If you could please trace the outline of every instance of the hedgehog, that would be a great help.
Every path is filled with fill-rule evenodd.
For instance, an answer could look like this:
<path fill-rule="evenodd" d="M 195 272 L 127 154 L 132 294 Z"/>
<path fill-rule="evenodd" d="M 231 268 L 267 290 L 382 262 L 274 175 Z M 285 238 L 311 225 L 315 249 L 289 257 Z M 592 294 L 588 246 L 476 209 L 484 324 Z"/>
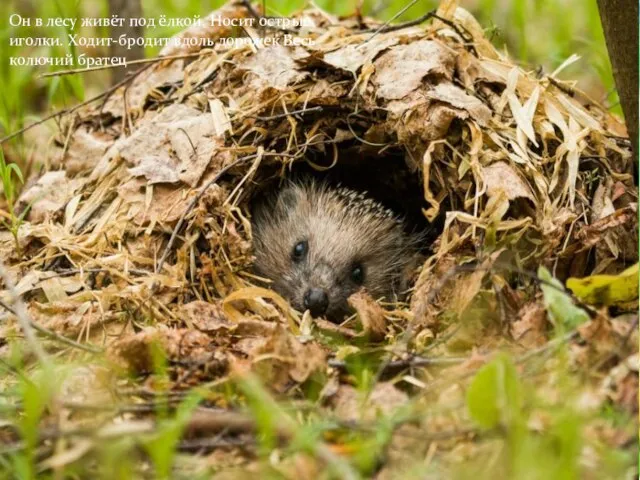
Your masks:
<path fill-rule="evenodd" d="M 287 299 L 294 308 L 302 312 L 308 309 L 313 317 L 324 317 L 337 323 L 351 312 L 347 300 L 350 295 L 363 288 L 375 299 L 385 299 L 390 302 L 401 300 L 420 255 L 421 234 L 409 231 L 405 219 L 368 196 L 367 192 L 361 192 L 315 180 L 304 179 L 300 181 L 289 181 L 283 188 L 252 208 L 252 229 L 255 273 L 272 280 L 271 288 Z"/>

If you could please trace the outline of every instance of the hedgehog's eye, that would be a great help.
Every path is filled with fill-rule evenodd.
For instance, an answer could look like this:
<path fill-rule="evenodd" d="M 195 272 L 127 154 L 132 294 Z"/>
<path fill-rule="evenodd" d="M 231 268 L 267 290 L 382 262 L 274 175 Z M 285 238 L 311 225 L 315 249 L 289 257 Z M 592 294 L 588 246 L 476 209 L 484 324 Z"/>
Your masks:
<path fill-rule="evenodd" d="M 360 264 L 354 264 L 352 267 L 351 274 L 351 278 L 353 282 L 359 285 L 362 285 L 364 281 L 364 269 L 362 265 Z"/>
<path fill-rule="evenodd" d="M 295 262 L 302 260 L 306 254 L 308 249 L 308 242 L 306 241 L 301 241 L 296 244 L 295 245 L 292 251 L 292 257 Z"/>

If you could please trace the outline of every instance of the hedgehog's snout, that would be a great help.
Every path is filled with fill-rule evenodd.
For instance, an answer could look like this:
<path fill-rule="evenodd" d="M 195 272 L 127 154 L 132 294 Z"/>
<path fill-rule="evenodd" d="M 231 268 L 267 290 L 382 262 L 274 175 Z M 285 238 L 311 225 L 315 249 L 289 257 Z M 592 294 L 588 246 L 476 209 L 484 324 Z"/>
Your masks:
<path fill-rule="evenodd" d="M 303 304 L 305 308 L 310 310 L 312 316 L 317 317 L 326 313 L 329 305 L 329 298 L 327 293 L 325 290 L 318 288 L 310 288 L 304 293 L 303 300 Z"/>

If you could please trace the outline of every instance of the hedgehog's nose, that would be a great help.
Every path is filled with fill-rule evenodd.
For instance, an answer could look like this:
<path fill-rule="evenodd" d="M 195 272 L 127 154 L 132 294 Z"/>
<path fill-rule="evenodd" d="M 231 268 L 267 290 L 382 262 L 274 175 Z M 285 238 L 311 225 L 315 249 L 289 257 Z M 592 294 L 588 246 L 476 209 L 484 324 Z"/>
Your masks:
<path fill-rule="evenodd" d="M 310 310 L 313 317 L 321 316 L 325 313 L 328 307 L 329 303 L 329 299 L 327 294 L 324 290 L 316 288 L 309 288 L 305 293 L 303 299 L 304 307 Z"/>

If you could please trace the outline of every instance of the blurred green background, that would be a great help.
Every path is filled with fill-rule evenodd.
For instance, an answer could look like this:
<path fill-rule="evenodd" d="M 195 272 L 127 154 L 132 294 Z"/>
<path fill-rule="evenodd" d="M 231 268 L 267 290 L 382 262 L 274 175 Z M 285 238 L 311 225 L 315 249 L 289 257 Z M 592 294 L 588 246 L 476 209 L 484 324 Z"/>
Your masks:
<path fill-rule="evenodd" d="M 599 17 L 596 0 L 460 0 L 460 5 L 471 11 L 485 28 L 489 38 L 522 66 L 551 72 L 573 53 L 581 55 L 582 59 L 562 72 L 561 78 L 577 80 L 577 86 L 619 115 L 620 111 Z M 2 135 L 19 130 L 26 124 L 55 110 L 73 105 L 107 88 L 110 80 L 108 71 L 60 77 L 40 78 L 39 74 L 49 70 L 66 67 L 43 67 L 9 66 L 11 56 L 59 56 L 84 54 L 98 56 L 109 56 L 106 50 L 79 51 L 70 47 L 9 47 L 9 37 L 59 37 L 66 40 L 68 33 L 80 33 L 86 36 L 109 36 L 105 28 L 88 31 L 77 26 L 74 31 L 59 27 L 40 28 L 34 27 L 11 27 L 8 20 L 11 14 L 18 13 L 25 17 L 102 17 L 108 14 L 107 0 L 3 0 L 0 4 L 1 35 L 0 64 L 1 81 L 0 128 Z M 144 17 L 180 17 L 203 16 L 223 4 L 224 0 L 141 0 Z M 406 0 L 371 0 L 359 1 L 317 0 L 318 5 L 333 13 L 349 16 L 359 6 L 365 14 L 387 19 L 392 17 L 410 2 Z M 305 6 L 304 0 L 267 0 L 268 13 L 272 15 L 285 15 Z M 420 0 L 399 17 L 398 22 L 415 18 L 436 7 L 439 0 Z M 177 29 L 158 28 L 147 30 L 147 36 L 163 37 L 171 36 Z M 24 158 L 23 139 L 18 138 L 11 144 L 18 150 L 23 150 L 18 156 Z M 147 50 L 147 57 L 158 52 Z"/>

